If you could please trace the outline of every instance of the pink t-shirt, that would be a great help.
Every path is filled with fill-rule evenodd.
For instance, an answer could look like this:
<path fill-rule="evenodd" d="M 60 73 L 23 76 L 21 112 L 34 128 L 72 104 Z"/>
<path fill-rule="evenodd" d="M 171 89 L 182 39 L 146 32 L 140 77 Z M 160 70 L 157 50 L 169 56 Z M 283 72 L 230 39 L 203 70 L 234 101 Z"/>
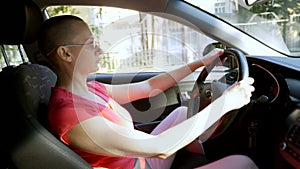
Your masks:
<path fill-rule="evenodd" d="M 119 124 L 119 118 L 112 109 L 108 106 L 100 104 L 71 93 L 69 91 L 59 87 L 52 87 L 52 93 L 49 104 L 49 122 L 50 130 L 62 140 L 65 144 L 69 145 L 68 141 L 62 138 L 71 128 L 80 122 L 93 117 L 98 116 L 102 116 L 107 119 L 115 123 Z M 71 147 L 73 151 L 77 153 L 84 159 L 93 167 L 100 167 L 112 169 L 133 169 L 135 159 L 133 158 L 108 156 L 99 154 L 95 154 L 87 152 L 77 149 Z M 88 83 L 89 90 L 93 92 L 108 102 L 110 98 L 103 84 L 95 81 L 92 81 Z"/>

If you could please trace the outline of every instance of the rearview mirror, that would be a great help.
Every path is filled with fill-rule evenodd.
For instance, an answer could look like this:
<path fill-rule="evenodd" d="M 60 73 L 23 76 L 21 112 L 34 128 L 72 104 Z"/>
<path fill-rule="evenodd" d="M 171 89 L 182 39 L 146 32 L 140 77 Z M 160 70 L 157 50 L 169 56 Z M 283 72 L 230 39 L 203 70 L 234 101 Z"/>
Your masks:
<path fill-rule="evenodd" d="M 270 1 L 272 0 L 270 0 L 245 0 L 246 5 L 251 6 L 258 4 L 268 3 L 266 2 Z"/>
<path fill-rule="evenodd" d="M 247 9 L 249 9 L 253 6 L 259 4 L 265 4 L 269 2 L 271 2 L 273 5 L 274 1 L 275 0 L 237 0 L 234 2 L 238 2 L 239 5 L 245 7 Z"/>

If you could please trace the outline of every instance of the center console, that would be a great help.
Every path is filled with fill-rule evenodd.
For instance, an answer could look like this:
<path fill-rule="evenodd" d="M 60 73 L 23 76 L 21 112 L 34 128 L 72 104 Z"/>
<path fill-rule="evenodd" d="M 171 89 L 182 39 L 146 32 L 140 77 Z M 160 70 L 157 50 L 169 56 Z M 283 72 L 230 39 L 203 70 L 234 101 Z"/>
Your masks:
<path fill-rule="evenodd" d="M 292 165 L 296 168 L 299 168 L 300 166 L 300 108 L 296 109 L 295 109 L 287 119 L 286 122 L 289 127 L 289 129 L 287 132 L 285 137 L 280 146 L 280 153 L 283 157 L 286 160 Z"/>

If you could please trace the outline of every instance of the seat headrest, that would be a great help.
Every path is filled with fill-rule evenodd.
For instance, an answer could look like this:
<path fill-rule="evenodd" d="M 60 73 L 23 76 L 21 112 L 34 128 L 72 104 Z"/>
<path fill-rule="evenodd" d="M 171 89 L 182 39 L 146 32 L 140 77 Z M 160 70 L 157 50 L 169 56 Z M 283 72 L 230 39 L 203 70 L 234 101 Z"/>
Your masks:
<path fill-rule="evenodd" d="M 37 38 L 43 19 L 42 13 L 39 7 L 31 0 L 10 0 L 0 6 L 0 20 L 1 24 L 0 29 L 0 44 L 12 45 L 27 44 L 33 43 Z"/>

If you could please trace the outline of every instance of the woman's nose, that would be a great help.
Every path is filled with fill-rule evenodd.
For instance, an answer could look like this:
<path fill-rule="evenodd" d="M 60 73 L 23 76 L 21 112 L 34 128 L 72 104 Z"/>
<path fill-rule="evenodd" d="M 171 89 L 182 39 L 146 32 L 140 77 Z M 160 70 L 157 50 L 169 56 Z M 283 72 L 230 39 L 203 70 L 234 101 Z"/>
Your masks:
<path fill-rule="evenodd" d="M 104 52 L 99 46 L 96 46 L 95 50 L 96 48 L 96 53 L 99 55 L 104 54 Z"/>

